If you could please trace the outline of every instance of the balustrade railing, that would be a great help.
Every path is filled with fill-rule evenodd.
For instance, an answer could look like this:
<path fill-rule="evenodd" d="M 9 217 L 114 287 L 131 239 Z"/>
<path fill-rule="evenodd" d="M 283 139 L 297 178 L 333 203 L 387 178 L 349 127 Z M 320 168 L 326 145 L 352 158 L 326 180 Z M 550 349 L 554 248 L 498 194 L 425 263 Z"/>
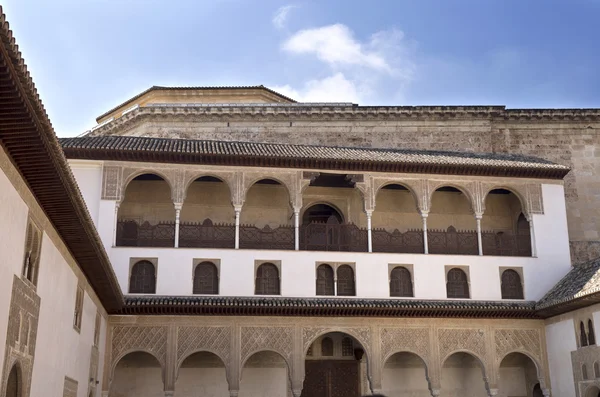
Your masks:
<path fill-rule="evenodd" d="M 234 248 L 235 240 L 235 224 L 225 224 L 213 223 L 211 219 L 207 219 L 202 222 L 181 222 L 179 234 L 179 246 L 191 248 Z"/>
<path fill-rule="evenodd" d="M 477 232 L 472 230 L 464 231 L 458 231 L 452 226 L 445 230 L 428 230 L 428 245 L 429 253 L 433 254 L 478 255 L 479 251 L 478 244 Z"/>
<path fill-rule="evenodd" d="M 250 225 L 240 225 L 240 248 L 245 249 L 265 249 L 288 250 L 294 250 L 295 246 L 295 230 L 294 226 L 280 226 L 276 228 L 270 228 L 268 225 L 262 228 Z"/>
<path fill-rule="evenodd" d="M 300 249 L 319 251 L 368 252 L 368 233 L 366 228 L 360 228 L 353 224 L 323 223 L 312 223 L 300 226 Z M 130 247 L 174 247 L 175 222 L 162 222 L 155 224 L 133 220 L 118 220 L 117 225 L 116 245 Z M 209 218 L 202 222 L 181 222 L 179 226 L 179 246 L 190 248 L 234 248 L 235 236 L 235 224 L 214 224 Z M 293 250 L 295 245 L 295 227 L 286 225 L 273 228 L 267 226 L 260 228 L 250 225 L 240 225 L 240 249 L 262 249 Z M 475 230 L 458 231 L 452 226 L 445 230 L 428 230 L 428 248 L 430 254 L 463 255 L 479 255 L 477 234 Z M 528 230 L 520 230 L 516 232 L 506 231 L 502 232 L 482 231 L 482 249 L 484 255 L 505 256 L 532 256 L 531 241 Z M 419 229 L 411 229 L 405 232 L 395 231 L 389 232 L 384 229 L 372 229 L 372 244 L 374 252 L 395 253 L 424 253 L 423 231 Z"/>
<path fill-rule="evenodd" d="M 175 222 L 161 222 L 157 224 L 151 224 L 147 221 L 140 224 L 134 220 L 122 220 L 117 223 L 116 246 L 143 247 L 173 247 L 175 235 Z"/>
<path fill-rule="evenodd" d="M 392 232 L 389 232 L 384 229 L 372 229 L 372 244 L 374 252 L 399 253 L 424 253 L 423 230 L 421 229 L 411 229 L 403 233 L 396 229 Z"/>
<path fill-rule="evenodd" d="M 367 229 L 361 228 L 353 224 L 323 223 L 310 223 L 301 227 L 300 249 L 304 250 L 325 251 L 339 251 L 362 252 L 367 252 L 368 248 L 368 234 Z"/>

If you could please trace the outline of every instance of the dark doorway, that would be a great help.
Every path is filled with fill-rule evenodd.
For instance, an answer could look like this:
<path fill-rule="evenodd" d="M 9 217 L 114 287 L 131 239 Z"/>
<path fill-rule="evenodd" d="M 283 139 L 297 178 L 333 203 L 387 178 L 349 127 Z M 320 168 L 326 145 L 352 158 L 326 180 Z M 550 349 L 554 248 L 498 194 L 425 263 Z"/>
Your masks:
<path fill-rule="evenodd" d="M 543 397 L 543 393 L 542 391 L 539 383 L 538 383 L 534 386 L 533 391 L 533 397 Z"/>
<path fill-rule="evenodd" d="M 343 223 L 343 219 L 340 213 L 335 209 L 331 206 L 326 204 L 317 204 L 308 208 L 305 212 L 303 216 L 303 225 L 311 223 L 327 223 L 332 216 L 338 224 Z"/>
<path fill-rule="evenodd" d="M 15 364 L 12 368 L 9 374 L 7 385 L 7 392 L 6 397 L 20 397 L 21 393 L 19 387 L 20 387 L 19 382 L 19 375 L 17 366 Z"/>
<path fill-rule="evenodd" d="M 306 371 L 303 389 L 301 396 L 304 397 L 359 397 L 360 393 L 359 368 L 360 362 L 355 360 L 306 360 Z"/>

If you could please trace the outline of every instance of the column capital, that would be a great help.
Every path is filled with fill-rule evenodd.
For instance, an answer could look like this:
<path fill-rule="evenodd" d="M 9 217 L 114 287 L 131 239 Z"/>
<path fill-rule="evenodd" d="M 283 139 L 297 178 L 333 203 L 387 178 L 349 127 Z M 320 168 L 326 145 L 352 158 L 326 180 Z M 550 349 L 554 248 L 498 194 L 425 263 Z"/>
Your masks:
<path fill-rule="evenodd" d="M 365 212 L 367 216 L 367 217 L 371 217 L 374 211 L 375 210 L 370 209 L 369 210 L 365 210 Z"/>
<path fill-rule="evenodd" d="M 441 396 L 440 395 L 440 389 L 430 389 L 430 392 L 433 397 Z"/>
<path fill-rule="evenodd" d="M 183 204 L 184 203 L 173 203 L 174 207 L 175 210 L 177 211 L 181 211 Z"/>
<path fill-rule="evenodd" d="M 495 388 L 490 388 L 488 391 L 488 395 L 491 397 L 497 396 L 499 392 L 499 389 Z"/>
<path fill-rule="evenodd" d="M 550 389 L 544 388 L 543 387 L 542 392 L 543 396 L 546 397 L 550 397 L 551 393 L 550 395 Z"/>
<path fill-rule="evenodd" d="M 292 393 L 294 397 L 300 397 L 302 393 L 302 389 L 292 389 Z"/>
<path fill-rule="evenodd" d="M 423 210 L 419 211 L 422 218 L 427 218 L 429 213 L 429 211 L 428 211 Z"/>
<path fill-rule="evenodd" d="M 164 391 L 165 397 L 173 397 L 175 393 L 174 391 Z"/>
<path fill-rule="evenodd" d="M 473 213 L 475 214 L 474 215 L 476 219 L 481 220 L 483 216 L 483 212 L 477 211 Z"/>
<path fill-rule="evenodd" d="M 238 213 L 241 212 L 242 208 L 242 205 L 240 204 L 234 204 L 233 207 L 234 207 L 234 211 Z"/>
<path fill-rule="evenodd" d="M 239 393 L 239 390 L 229 390 L 230 397 L 238 397 Z"/>

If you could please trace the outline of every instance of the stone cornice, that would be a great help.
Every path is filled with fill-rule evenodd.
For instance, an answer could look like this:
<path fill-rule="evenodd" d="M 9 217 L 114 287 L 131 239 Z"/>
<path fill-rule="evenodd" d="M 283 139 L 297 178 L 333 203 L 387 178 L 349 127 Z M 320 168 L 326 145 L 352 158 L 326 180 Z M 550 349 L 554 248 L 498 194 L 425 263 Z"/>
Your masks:
<path fill-rule="evenodd" d="M 131 128 L 144 120 L 203 122 L 246 121 L 302 121 L 379 120 L 384 121 L 421 120 L 444 121 L 472 119 L 477 120 L 497 120 L 564 121 L 581 121 L 600 122 L 600 109 L 507 109 L 503 106 L 363 106 L 339 104 L 325 105 L 305 104 L 283 104 L 209 105 L 188 104 L 168 105 L 153 104 L 133 110 L 113 121 L 91 131 L 90 136 L 118 134 Z"/>

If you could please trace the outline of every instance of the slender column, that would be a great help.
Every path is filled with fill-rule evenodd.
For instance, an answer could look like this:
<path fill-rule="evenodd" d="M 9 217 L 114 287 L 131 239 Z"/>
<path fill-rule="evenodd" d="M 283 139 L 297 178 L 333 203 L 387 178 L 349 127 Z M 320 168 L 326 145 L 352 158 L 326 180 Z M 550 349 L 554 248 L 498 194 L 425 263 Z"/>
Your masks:
<path fill-rule="evenodd" d="M 115 204 L 115 210 L 113 228 L 113 237 L 112 246 L 115 247 L 116 245 L 117 230 L 118 220 L 118 213 L 120 205 L 120 202 L 117 201 Z"/>
<path fill-rule="evenodd" d="M 295 250 L 298 251 L 299 249 L 300 230 L 299 232 L 300 225 L 299 222 L 300 222 L 299 217 L 300 213 L 300 209 L 294 209 L 294 217 L 295 237 Z"/>
<path fill-rule="evenodd" d="M 373 252 L 372 247 L 372 211 L 368 210 L 370 211 L 366 211 L 367 221 L 368 241 L 368 252 Z"/>
<path fill-rule="evenodd" d="M 535 232 L 533 220 L 533 216 L 529 214 L 528 219 L 530 227 L 531 248 L 532 257 L 537 257 L 537 252 L 535 238 Z"/>
<path fill-rule="evenodd" d="M 239 245 L 240 233 L 239 234 L 240 228 L 240 220 L 241 206 L 236 206 L 234 207 L 235 213 L 235 249 L 239 249 Z"/>
<path fill-rule="evenodd" d="M 429 253 L 428 244 L 427 224 L 427 222 L 428 212 L 421 211 L 423 212 L 421 212 L 423 227 L 423 237 L 424 249 L 424 253 L 427 254 Z"/>
<path fill-rule="evenodd" d="M 180 223 L 180 215 L 183 203 L 175 203 L 174 205 L 176 214 L 175 221 L 175 236 L 174 247 L 177 248 L 179 247 L 179 243 Z"/>
<path fill-rule="evenodd" d="M 544 388 L 543 387 L 542 392 L 543 396 L 546 397 L 550 397 L 551 393 L 550 395 L 550 389 Z"/>
<path fill-rule="evenodd" d="M 482 214 L 480 213 L 476 213 L 475 216 L 476 220 L 477 234 L 478 249 L 478 253 L 481 257 L 483 254 L 482 237 L 481 222 L 482 218 Z"/>

